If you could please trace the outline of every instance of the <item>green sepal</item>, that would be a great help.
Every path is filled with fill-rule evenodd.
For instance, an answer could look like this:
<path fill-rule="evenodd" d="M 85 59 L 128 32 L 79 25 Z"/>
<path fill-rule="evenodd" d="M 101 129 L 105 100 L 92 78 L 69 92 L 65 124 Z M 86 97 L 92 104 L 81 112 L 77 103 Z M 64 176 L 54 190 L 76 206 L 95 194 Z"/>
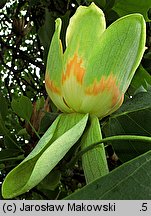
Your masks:
<path fill-rule="evenodd" d="M 88 114 L 61 114 L 49 128 L 40 140 L 32 152 L 16 167 L 7 175 L 3 183 L 2 188 L 2 194 L 4 198 L 12 198 L 26 192 L 41 182 L 65 155 L 69 150 L 78 140 L 81 136 L 85 128 L 88 118 Z"/>

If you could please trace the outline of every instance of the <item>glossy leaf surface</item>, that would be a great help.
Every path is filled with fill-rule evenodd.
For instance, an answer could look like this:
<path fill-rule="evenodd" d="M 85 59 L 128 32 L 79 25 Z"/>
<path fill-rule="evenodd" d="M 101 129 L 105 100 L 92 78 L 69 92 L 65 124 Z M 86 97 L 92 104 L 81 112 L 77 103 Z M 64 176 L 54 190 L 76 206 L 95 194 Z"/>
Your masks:
<path fill-rule="evenodd" d="M 108 123 L 104 126 L 103 131 L 105 132 L 106 136 L 121 135 L 134 135 L 151 136 L 151 92 L 149 91 L 147 92 L 140 93 L 136 95 L 131 99 L 127 100 L 119 110 L 114 114 L 110 117 Z M 112 144 L 116 153 L 122 162 L 124 162 L 140 155 L 150 150 L 151 150 L 151 145 L 150 143 L 129 141 L 124 141 L 120 142 L 118 141 L 113 143 Z"/>
<path fill-rule="evenodd" d="M 67 197 L 66 199 L 71 200 L 126 200 L 137 200 L 142 199 L 150 200 L 151 198 L 151 168 L 150 170 L 151 162 L 151 151 L 150 151 L 133 160 L 128 162 L 111 172 L 109 174 L 94 181 L 80 190 Z"/>

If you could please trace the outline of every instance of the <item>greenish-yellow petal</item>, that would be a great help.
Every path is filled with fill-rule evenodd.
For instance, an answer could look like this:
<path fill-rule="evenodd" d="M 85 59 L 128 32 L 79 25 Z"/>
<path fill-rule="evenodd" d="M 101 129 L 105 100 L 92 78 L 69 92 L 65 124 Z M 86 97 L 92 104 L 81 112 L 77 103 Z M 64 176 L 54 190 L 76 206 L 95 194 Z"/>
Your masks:
<path fill-rule="evenodd" d="M 62 92 L 64 99 L 70 108 L 76 112 L 79 112 L 83 99 L 85 96 L 85 94 L 83 86 L 83 79 L 85 72 L 86 72 L 84 67 L 83 66 L 83 61 L 81 58 L 80 59 L 76 53 L 75 54 L 67 63 L 66 69 L 63 74 L 62 77 Z"/>
<path fill-rule="evenodd" d="M 63 62 L 63 53 L 62 46 L 60 38 L 61 24 L 61 19 L 58 18 L 56 21 L 55 32 L 52 39 L 48 55 L 47 62 L 46 72 L 45 79 L 45 86 L 48 94 L 51 99 L 56 106 L 63 112 L 72 112 L 72 111 L 66 104 L 62 95 L 61 84 L 62 86 L 62 82 Z"/>
<path fill-rule="evenodd" d="M 71 109 L 71 108 L 67 106 L 67 105 L 62 94 L 61 87 L 59 87 L 55 86 L 55 83 L 51 80 L 50 79 L 48 74 L 46 72 L 45 81 L 45 85 L 47 92 L 49 96 L 53 102 L 57 107 L 60 111 L 67 113 L 70 113 L 74 111 L 72 110 Z"/>
<path fill-rule="evenodd" d="M 61 74 L 63 70 L 63 55 L 62 46 L 60 38 L 61 24 L 61 19 L 58 18 L 56 21 L 55 30 L 55 32 L 52 39 L 48 55 L 47 59 L 46 74 L 46 78 L 49 78 L 55 85 L 55 86 L 59 88 L 61 84 Z"/>
<path fill-rule="evenodd" d="M 145 22 L 143 16 L 139 14 L 132 14 L 127 16 L 126 16 L 119 19 L 112 24 L 107 29 L 103 34 L 97 51 L 94 56 L 92 55 L 87 68 L 87 73 L 85 74 L 84 81 L 84 86 L 91 86 L 95 80 L 99 82 L 103 76 L 107 77 L 112 73 L 116 79 L 116 81 L 119 86 L 121 91 L 124 93 L 129 85 L 132 78 L 136 70 L 139 65 L 145 49 L 145 41 L 146 37 L 145 30 Z"/>
<path fill-rule="evenodd" d="M 67 29 L 66 36 L 66 45 L 67 47 L 65 53 L 65 59 L 68 58 L 72 57 L 76 50 L 80 57 L 84 57 L 86 62 L 84 63 L 88 62 L 88 59 L 91 55 L 93 51 L 98 46 L 99 40 L 103 32 L 105 31 L 106 25 L 104 14 L 102 10 L 93 3 L 88 7 L 84 6 L 79 6 L 76 11 L 74 15 L 71 18 Z"/>

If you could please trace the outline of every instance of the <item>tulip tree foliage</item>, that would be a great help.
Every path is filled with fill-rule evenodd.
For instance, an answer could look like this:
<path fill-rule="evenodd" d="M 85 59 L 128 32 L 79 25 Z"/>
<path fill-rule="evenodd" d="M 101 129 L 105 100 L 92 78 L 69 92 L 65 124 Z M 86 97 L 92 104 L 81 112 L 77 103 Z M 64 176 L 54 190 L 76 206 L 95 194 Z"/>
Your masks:
<path fill-rule="evenodd" d="M 41 138 L 39 136 L 33 127 L 30 122 L 32 107 L 29 100 L 30 110 L 21 111 L 21 101 L 26 101 L 26 99 L 23 95 L 19 101 L 12 101 L 12 107 L 15 112 L 27 121 L 40 139 L 35 147 L 25 159 L 7 174 L 2 185 L 2 194 L 3 198 L 12 198 L 23 194 L 37 186 L 39 189 L 41 184 L 55 168 L 64 157 L 78 145 L 77 149 L 79 149 L 69 164 L 76 163 L 80 156 L 86 182 L 86 186 L 74 194 L 66 198 L 69 199 L 112 199 L 116 198 L 123 199 L 130 196 L 121 196 L 125 189 L 121 190 L 119 181 L 123 181 L 127 184 L 125 179 L 131 176 L 135 178 L 134 171 L 137 170 L 136 177 L 138 177 L 140 172 L 145 169 L 145 166 L 149 166 L 149 161 L 151 160 L 150 153 L 144 153 L 151 150 L 151 138 L 146 134 L 139 136 L 135 132 L 128 135 L 124 133 L 124 127 L 129 127 L 126 125 L 122 125 L 122 117 L 127 114 L 131 120 L 134 118 L 135 110 L 130 100 L 124 96 L 131 83 L 136 83 L 133 78 L 139 66 L 145 51 L 146 35 L 146 24 L 143 15 L 139 13 L 135 13 L 122 16 L 106 28 L 106 21 L 104 13 L 93 1 L 89 6 L 79 6 L 72 17 L 70 18 L 65 37 L 65 47 L 62 43 L 61 38 L 62 22 L 61 18 L 57 18 L 55 22 L 55 30 L 51 42 L 47 58 L 45 77 L 45 88 L 51 100 L 60 111 L 54 121 Z M 116 151 L 121 148 L 118 143 L 123 140 L 128 141 L 131 147 L 138 149 L 139 145 L 135 146 L 136 141 L 145 143 L 143 151 L 144 155 L 138 158 L 135 153 L 133 158 L 119 153 L 119 157 L 125 164 L 110 173 L 107 160 L 107 143 L 111 142 Z M 136 95 L 133 100 L 137 105 L 139 111 L 141 106 Z M 113 184 L 118 184 L 116 194 L 113 193 L 111 189 Z M 110 120 L 101 125 L 100 122 L 107 117 L 111 115 Z M 120 132 L 116 134 L 112 133 L 114 126 L 118 128 Z M 149 98 L 151 94 L 146 95 L 145 92 L 141 92 L 143 98 Z M 102 184 L 107 186 L 97 191 L 96 190 L 98 184 L 100 189 Z M 104 134 L 109 137 L 103 140 Z M 130 164 L 126 161 L 133 159 Z M 123 104 L 124 100 L 129 102 Z M 146 111 L 149 106 L 147 102 Z M 39 106 L 43 102 L 39 101 Z M 114 182 L 109 182 L 111 178 Z M 87 194 L 88 190 L 91 195 Z M 137 194 L 138 198 L 142 197 Z M 119 180 L 117 176 L 121 176 Z M 133 185 L 132 179 L 130 179 Z M 147 196 L 147 199 L 151 198 Z"/>

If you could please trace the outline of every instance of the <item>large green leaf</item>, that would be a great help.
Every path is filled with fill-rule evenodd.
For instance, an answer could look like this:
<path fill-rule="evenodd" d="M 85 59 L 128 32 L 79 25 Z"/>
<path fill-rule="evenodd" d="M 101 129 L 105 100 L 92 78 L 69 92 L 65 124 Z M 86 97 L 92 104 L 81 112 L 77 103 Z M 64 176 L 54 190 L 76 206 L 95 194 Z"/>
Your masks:
<path fill-rule="evenodd" d="M 140 66 L 137 70 L 134 77 L 133 78 L 130 86 L 128 90 L 128 93 L 131 95 L 133 95 L 136 91 L 141 90 L 139 91 L 144 90 L 144 91 L 147 90 L 149 85 L 151 86 L 151 76 L 140 64 Z"/>
<path fill-rule="evenodd" d="M 40 140 L 35 148 L 29 155 L 25 160 L 10 172 L 7 176 L 2 186 L 2 193 L 4 198 L 11 198 L 24 193 L 38 184 L 50 172 L 65 155 L 74 144 L 79 139 L 83 132 L 87 123 L 88 115 L 80 114 L 61 114 L 49 128 Z"/>
<path fill-rule="evenodd" d="M 22 96 L 18 99 L 14 99 L 11 104 L 12 108 L 17 115 L 24 119 L 28 121 L 30 121 L 30 120 L 32 113 L 32 104 L 29 98 L 24 96 Z"/>
<path fill-rule="evenodd" d="M 109 120 L 105 126 L 104 124 L 103 131 L 104 131 L 106 136 L 121 135 L 134 135 L 151 136 L 151 92 L 148 91 L 147 93 L 140 93 L 136 95 L 131 99 L 127 100 L 119 110 L 113 115 L 109 118 Z M 116 153 L 120 159 L 124 162 L 133 158 L 149 150 L 151 150 L 151 144 L 143 142 L 125 141 L 120 142 L 118 141 L 113 143 L 112 144 Z"/>
<path fill-rule="evenodd" d="M 138 157 L 129 162 L 128 162 L 111 172 L 109 174 L 94 181 L 93 182 L 67 197 L 66 198 L 66 199 L 71 200 L 137 200 L 142 199 L 140 200 L 146 199 L 150 200 L 151 198 L 151 168 L 150 170 L 151 164 L 151 151 L 150 151 Z"/>
<path fill-rule="evenodd" d="M 150 7 L 151 9 L 151 1 L 149 0 L 136 0 L 138 1 L 130 0 L 115 0 L 115 5 L 114 3 L 113 10 L 114 10 L 121 16 L 128 15 L 126 14 L 137 13 L 135 12 L 141 13 L 144 17 L 146 21 L 149 21 L 147 14 L 147 13 L 149 9 Z"/>
<path fill-rule="evenodd" d="M 86 180 L 87 183 L 89 183 L 101 176 L 105 175 L 108 173 L 108 169 L 105 151 L 103 143 L 101 145 L 97 146 L 98 147 L 94 149 L 90 151 L 89 151 L 82 156 L 82 165 L 83 167 Z M 81 148 L 83 149 L 91 145 L 96 142 L 100 141 L 102 138 L 102 136 L 98 118 L 95 116 L 91 116 L 90 119 L 89 126 L 88 124 L 87 129 L 82 137 L 81 142 Z"/>

